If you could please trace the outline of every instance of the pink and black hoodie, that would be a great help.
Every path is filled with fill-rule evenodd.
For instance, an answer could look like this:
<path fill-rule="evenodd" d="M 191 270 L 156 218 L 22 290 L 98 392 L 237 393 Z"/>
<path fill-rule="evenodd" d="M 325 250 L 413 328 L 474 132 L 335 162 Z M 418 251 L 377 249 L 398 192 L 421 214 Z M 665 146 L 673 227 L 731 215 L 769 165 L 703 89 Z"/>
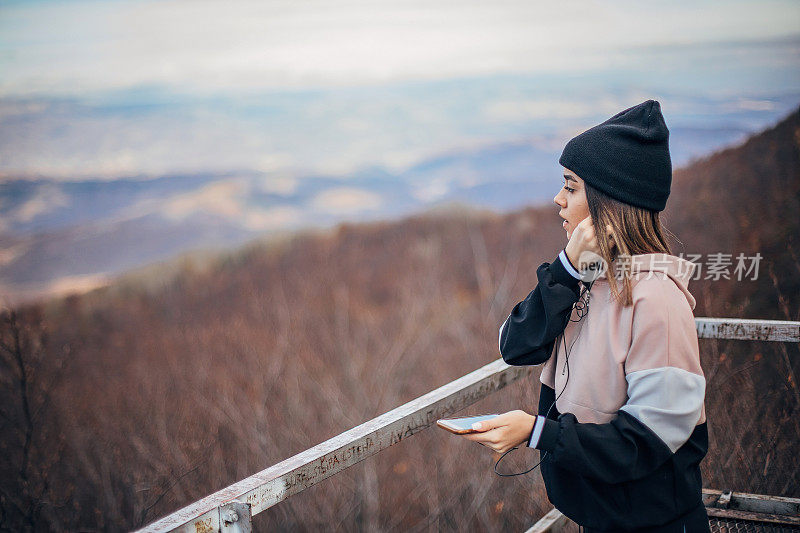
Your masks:
<path fill-rule="evenodd" d="M 528 445 L 547 452 L 540 467 L 549 499 L 557 509 L 582 526 L 603 531 L 626 530 L 658 530 L 691 513 L 703 515 L 700 464 L 709 447 L 704 405 L 705 379 L 700 365 L 698 342 L 693 313 L 696 301 L 686 288 L 697 265 L 669 254 L 644 254 L 631 257 L 634 274 L 632 282 L 633 305 L 625 307 L 613 299 L 605 274 L 590 284 L 588 313 L 579 321 L 574 306 L 589 283 L 581 281 L 563 251 L 553 263 L 544 263 L 537 269 L 538 285 L 523 301 L 517 304 L 499 330 L 499 351 L 509 365 L 544 365 L 540 376 L 541 386 L 538 414 Z M 565 357 L 565 343 L 570 357 Z"/>

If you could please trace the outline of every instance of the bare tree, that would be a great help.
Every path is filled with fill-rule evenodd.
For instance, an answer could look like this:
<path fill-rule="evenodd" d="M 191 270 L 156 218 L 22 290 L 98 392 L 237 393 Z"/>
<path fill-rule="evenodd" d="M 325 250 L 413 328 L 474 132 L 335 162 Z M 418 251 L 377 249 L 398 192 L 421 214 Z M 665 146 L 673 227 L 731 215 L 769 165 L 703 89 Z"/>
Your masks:
<path fill-rule="evenodd" d="M 13 531 L 41 529 L 49 507 L 56 504 L 51 497 L 51 471 L 64 446 L 59 436 L 57 420 L 50 413 L 52 395 L 62 374 L 63 366 L 69 353 L 68 347 L 59 352 L 60 356 L 51 360 L 44 357 L 47 340 L 41 309 L 33 307 L 21 313 L 15 310 L 4 310 L 0 315 L 0 376 L 2 400 L 0 404 L 0 431 L 3 452 L 0 456 L 0 470 L 3 480 L 0 484 L 0 528 Z"/>

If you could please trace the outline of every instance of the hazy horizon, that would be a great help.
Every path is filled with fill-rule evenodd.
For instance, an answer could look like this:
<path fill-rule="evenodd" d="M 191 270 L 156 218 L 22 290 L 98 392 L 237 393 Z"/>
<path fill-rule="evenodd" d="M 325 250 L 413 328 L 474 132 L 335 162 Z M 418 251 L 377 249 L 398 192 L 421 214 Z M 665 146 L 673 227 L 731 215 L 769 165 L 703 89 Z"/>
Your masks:
<path fill-rule="evenodd" d="M 258 235 L 341 222 L 392 218 L 455 202 L 501 211 L 551 202 L 562 179 L 557 157 L 572 136 L 648 98 L 660 101 L 669 130 L 673 168 L 740 142 L 785 118 L 800 105 L 800 4 L 793 2 L 575 2 L 557 5 L 524 1 L 484 2 L 237 2 L 47 1 L 0 3 L 0 287 L 38 286 L 60 280 L 92 279 L 195 249 L 236 245 Z"/>

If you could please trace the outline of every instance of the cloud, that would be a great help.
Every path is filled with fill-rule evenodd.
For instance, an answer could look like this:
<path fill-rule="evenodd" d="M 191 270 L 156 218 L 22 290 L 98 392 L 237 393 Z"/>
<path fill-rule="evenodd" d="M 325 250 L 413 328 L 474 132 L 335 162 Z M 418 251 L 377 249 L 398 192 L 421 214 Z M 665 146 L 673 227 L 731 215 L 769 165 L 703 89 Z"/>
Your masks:
<path fill-rule="evenodd" d="M 286 174 L 271 174 L 257 181 L 256 184 L 257 188 L 263 192 L 272 193 L 283 195 L 289 195 L 295 192 L 299 185 L 299 181 L 296 177 Z"/>
<path fill-rule="evenodd" d="M 624 98 L 606 95 L 593 99 L 540 98 L 532 99 L 507 99 L 489 102 L 485 106 L 483 110 L 484 114 L 488 119 L 498 122 L 505 123 L 518 121 L 523 122 L 532 120 L 551 119 L 575 119 L 601 114 L 613 114 L 635 103 L 649 99 L 652 96 L 640 91 L 628 91 Z"/>
<path fill-rule="evenodd" d="M 381 197 L 377 194 L 366 190 L 347 187 L 340 187 L 326 190 L 316 195 L 309 204 L 315 211 L 333 214 L 351 214 L 366 211 L 379 209 L 383 203 Z"/>
<path fill-rule="evenodd" d="M 739 98 L 735 105 L 731 106 L 734 110 L 763 111 L 772 111 L 776 106 L 774 102 L 767 100 L 762 100 L 743 98 Z"/>
<path fill-rule="evenodd" d="M 166 198 L 147 199 L 125 210 L 113 219 L 117 222 L 154 214 L 160 215 L 175 221 L 185 220 L 195 214 L 212 215 L 221 217 L 250 231 L 264 231 L 295 228 L 304 223 L 304 212 L 299 208 L 288 205 L 263 206 L 248 204 L 248 197 L 252 187 L 264 191 L 268 189 L 272 192 L 291 192 L 297 187 L 296 179 L 285 176 L 279 176 L 261 182 L 255 181 L 251 183 L 245 178 L 228 179 L 214 182 L 193 191 Z"/>
<path fill-rule="evenodd" d="M 59 296 L 76 293 L 85 293 L 100 287 L 106 286 L 111 282 L 112 276 L 104 274 L 91 274 L 87 275 L 71 276 L 59 278 L 47 284 L 43 292 L 48 295 Z"/>
<path fill-rule="evenodd" d="M 232 219 L 239 217 L 244 212 L 244 205 L 241 197 L 245 190 L 245 185 L 237 180 L 227 180 L 210 184 L 190 193 L 180 195 L 164 203 L 161 207 L 161 214 L 174 220 L 184 219 L 193 214 L 199 212 L 218 215 Z"/>
<path fill-rule="evenodd" d="M 261 156 L 255 163 L 254 166 L 255 169 L 265 173 L 277 172 L 283 169 L 291 167 L 294 162 L 291 154 L 287 153 L 272 153 Z"/>
<path fill-rule="evenodd" d="M 437 200 L 446 195 L 449 190 L 449 186 L 446 180 L 437 178 L 416 188 L 412 193 L 415 198 L 423 202 L 432 202 Z"/>
<path fill-rule="evenodd" d="M 559 72 L 602 68 L 615 49 L 660 44 L 683 44 L 703 41 L 766 39 L 797 34 L 798 3 L 778 0 L 730 4 L 718 2 L 663 2 L 654 7 L 648 3 L 628 1 L 609 3 L 581 0 L 549 4 L 524 0 L 437 2 L 376 2 L 368 0 L 345 2 L 286 2 L 236 1 L 224 5 L 194 0 L 167 0 L 156 2 L 123 1 L 108 3 L 92 1 L 54 2 L 24 2 L 4 6 L 0 24 L 0 48 L 10 52 L 0 58 L 0 94 L 43 93 L 70 93 L 159 84 L 199 92 L 236 88 L 286 88 L 357 85 L 412 79 L 436 79 L 507 72 Z M 656 16 L 658 24 L 642 24 Z"/>
<path fill-rule="evenodd" d="M 244 214 L 243 219 L 244 226 L 248 229 L 254 231 L 264 231 L 280 229 L 289 229 L 299 226 L 303 221 L 303 213 L 300 209 L 290 206 L 278 206 L 273 208 L 263 209 L 253 209 Z"/>
<path fill-rule="evenodd" d="M 0 248 L 0 266 L 8 265 L 14 262 L 19 257 L 20 257 L 30 249 L 30 242 L 21 242 L 4 248 Z"/>
<path fill-rule="evenodd" d="M 50 186 L 45 186 L 39 188 L 33 197 L 15 208 L 11 216 L 18 222 L 26 223 L 31 221 L 37 216 L 48 213 L 57 208 L 61 207 L 65 207 L 69 205 L 69 198 L 56 187 Z"/>

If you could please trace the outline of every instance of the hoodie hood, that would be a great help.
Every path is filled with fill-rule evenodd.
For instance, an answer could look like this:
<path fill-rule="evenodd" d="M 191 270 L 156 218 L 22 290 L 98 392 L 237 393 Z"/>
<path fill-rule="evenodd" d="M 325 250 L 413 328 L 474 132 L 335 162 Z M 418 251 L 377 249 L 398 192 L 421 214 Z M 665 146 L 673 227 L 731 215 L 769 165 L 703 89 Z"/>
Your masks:
<path fill-rule="evenodd" d="M 697 303 L 694 297 L 688 290 L 688 285 L 693 276 L 698 265 L 682 258 L 664 253 L 650 253 L 648 254 L 639 254 L 631 256 L 633 279 L 643 279 L 658 273 L 664 273 L 680 288 L 687 300 L 693 311 Z M 598 276 L 597 280 L 608 281 L 605 272 Z"/>

